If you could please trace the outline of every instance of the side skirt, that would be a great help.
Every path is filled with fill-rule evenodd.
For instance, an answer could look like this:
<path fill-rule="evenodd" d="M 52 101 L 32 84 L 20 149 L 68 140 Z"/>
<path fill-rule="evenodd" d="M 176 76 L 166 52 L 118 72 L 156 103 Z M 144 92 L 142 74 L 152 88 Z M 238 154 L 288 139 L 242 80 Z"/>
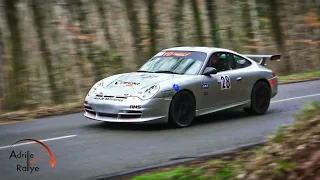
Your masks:
<path fill-rule="evenodd" d="M 199 116 L 209 114 L 211 113 L 220 111 L 233 108 L 238 107 L 243 107 L 241 106 L 245 107 L 249 105 L 250 107 L 250 100 L 246 100 L 248 101 L 238 102 L 240 103 L 236 103 L 229 105 L 216 108 L 218 107 L 212 107 L 199 110 L 196 110 L 196 116 Z"/>

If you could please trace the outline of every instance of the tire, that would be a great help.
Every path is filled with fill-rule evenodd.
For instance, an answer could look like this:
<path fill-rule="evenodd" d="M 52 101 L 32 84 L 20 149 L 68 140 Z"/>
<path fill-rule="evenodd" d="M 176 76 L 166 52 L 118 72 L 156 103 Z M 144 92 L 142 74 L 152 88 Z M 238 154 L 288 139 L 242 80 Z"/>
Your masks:
<path fill-rule="evenodd" d="M 186 91 L 181 91 L 174 96 L 171 102 L 169 110 L 169 124 L 175 127 L 181 128 L 189 126 L 195 118 L 196 102 L 192 94 Z"/>
<path fill-rule="evenodd" d="M 266 83 L 262 81 L 258 81 L 254 86 L 252 90 L 251 97 L 251 107 L 249 108 L 244 108 L 245 111 L 251 114 L 258 115 L 262 115 L 266 113 L 269 107 L 270 103 L 271 96 L 271 92 L 270 87 Z"/>

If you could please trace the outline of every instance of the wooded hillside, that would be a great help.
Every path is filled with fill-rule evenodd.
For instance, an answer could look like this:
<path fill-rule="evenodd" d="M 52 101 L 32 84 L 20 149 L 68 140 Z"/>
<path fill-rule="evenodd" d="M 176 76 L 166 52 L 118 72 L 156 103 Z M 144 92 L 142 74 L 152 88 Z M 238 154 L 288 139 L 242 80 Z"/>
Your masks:
<path fill-rule="evenodd" d="M 97 81 L 111 74 L 135 70 L 159 50 L 175 46 L 213 46 L 231 49 L 243 53 L 262 53 L 266 54 L 281 53 L 283 57 L 281 62 L 270 63 L 268 66 L 280 74 L 285 74 L 315 70 L 320 68 L 320 0 L 294 1 L 280 0 L 134 0 L 0 0 L 0 110 L 34 109 L 43 106 L 81 101 L 91 86 Z"/>

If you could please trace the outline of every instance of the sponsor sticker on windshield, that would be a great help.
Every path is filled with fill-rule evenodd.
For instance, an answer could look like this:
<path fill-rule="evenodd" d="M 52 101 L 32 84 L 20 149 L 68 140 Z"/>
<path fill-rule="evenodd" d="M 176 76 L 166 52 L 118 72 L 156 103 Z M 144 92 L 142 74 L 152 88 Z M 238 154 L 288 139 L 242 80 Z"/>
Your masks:
<path fill-rule="evenodd" d="M 167 51 L 169 52 L 160 52 L 155 55 L 156 56 L 157 56 L 174 57 L 172 56 L 181 57 L 185 57 L 190 55 L 192 53 L 188 52 L 179 52 L 181 51 L 177 52 L 175 52 L 169 51 L 171 52 Z"/>
<path fill-rule="evenodd" d="M 184 57 L 189 55 L 192 53 L 184 52 L 166 52 L 161 56 L 180 56 Z"/>
<path fill-rule="evenodd" d="M 175 51 L 162 51 L 156 54 L 153 58 L 154 61 L 156 58 L 160 58 L 156 60 L 164 60 L 168 59 L 165 57 L 173 57 L 173 59 L 185 57 L 183 58 L 188 59 L 193 59 L 199 61 L 204 61 L 206 59 L 207 55 L 206 53 L 197 51 L 177 51 L 173 50 Z"/>

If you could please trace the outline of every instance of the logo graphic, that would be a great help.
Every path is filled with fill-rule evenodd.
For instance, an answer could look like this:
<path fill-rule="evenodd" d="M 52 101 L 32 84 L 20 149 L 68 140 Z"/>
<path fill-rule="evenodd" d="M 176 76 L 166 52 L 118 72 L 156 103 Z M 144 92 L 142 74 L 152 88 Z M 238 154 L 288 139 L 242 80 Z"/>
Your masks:
<path fill-rule="evenodd" d="M 40 167 L 36 166 L 32 166 L 33 163 L 38 160 L 41 156 L 35 157 L 35 155 L 29 151 L 21 151 L 17 152 L 14 150 L 12 150 L 11 155 L 10 153 L 9 159 L 26 159 L 26 165 L 18 164 L 17 165 L 17 171 L 20 172 L 30 172 L 31 175 L 34 172 L 38 172 L 40 169 Z M 48 146 L 42 142 L 39 141 L 39 140 L 27 138 L 28 139 L 22 139 L 18 141 L 17 141 L 10 146 L 11 147 L 18 143 L 19 142 L 25 141 L 29 141 L 34 142 L 41 145 L 41 146 L 45 148 L 46 152 L 46 154 L 48 154 L 50 158 L 50 162 L 49 163 L 53 169 L 56 163 L 54 156 L 52 152 Z"/>
<path fill-rule="evenodd" d="M 203 90 L 204 89 L 208 89 L 209 88 L 209 84 L 206 83 L 202 85 Z"/>
<path fill-rule="evenodd" d="M 129 108 L 136 109 L 141 109 L 142 106 L 140 105 L 130 105 Z"/>
<path fill-rule="evenodd" d="M 173 88 L 176 92 L 179 91 L 180 88 L 179 85 L 175 84 L 174 83 Z"/>

